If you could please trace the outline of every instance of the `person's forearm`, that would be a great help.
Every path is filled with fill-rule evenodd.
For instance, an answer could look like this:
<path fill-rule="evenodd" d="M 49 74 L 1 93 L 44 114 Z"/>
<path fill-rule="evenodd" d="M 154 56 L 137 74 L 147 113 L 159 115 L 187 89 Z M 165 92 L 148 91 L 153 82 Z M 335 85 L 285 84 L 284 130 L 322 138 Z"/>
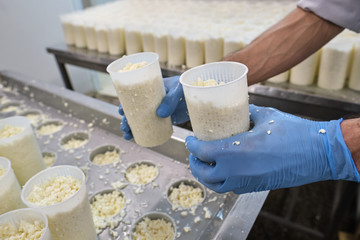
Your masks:
<path fill-rule="evenodd" d="M 243 63 L 248 66 L 249 70 L 248 77 L 248 81 L 249 85 L 266 80 L 271 77 L 289 69 L 308 57 L 319 49 L 343 30 L 343 28 L 325 20 L 312 13 L 304 11 L 300 8 L 297 8 L 281 21 L 270 28 L 253 41 L 253 42 L 243 49 L 224 58 L 225 61 L 234 61 Z"/>
<path fill-rule="evenodd" d="M 341 124 L 341 128 L 344 139 L 346 144 L 350 151 L 352 155 L 353 159 L 358 171 L 360 172 L 360 118 L 355 118 L 357 119 L 352 119 L 344 120 Z"/>

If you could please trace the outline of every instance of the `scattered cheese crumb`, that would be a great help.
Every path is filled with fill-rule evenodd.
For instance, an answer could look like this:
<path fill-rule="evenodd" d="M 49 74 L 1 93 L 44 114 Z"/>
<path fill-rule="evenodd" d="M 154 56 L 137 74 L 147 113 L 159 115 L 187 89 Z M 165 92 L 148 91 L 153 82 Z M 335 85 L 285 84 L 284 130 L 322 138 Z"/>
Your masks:
<path fill-rule="evenodd" d="M 272 121 L 269 121 L 269 125 L 270 124 L 274 123 L 274 120 L 270 120 Z"/>
<path fill-rule="evenodd" d="M 7 112 L 18 111 L 19 109 L 19 107 L 15 106 L 9 106 L 4 108 L 3 109 L 2 107 L 1 112 Z"/>
<path fill-rule="evenodd" d="M 125 176 L 128 181 L 133 184 L 140 185 L 148 183 L 155 179 L 158 174 L 158 170 L 156 166 L 154 166 L 146 164 L 136 164 L 135 166 L 130 168 L 126 171 Z"/>
<path fill-rule="evenodd" d="M 132 238 L 134 240 L 172 240 L 174 237 L 175 233 L 174 228 L 171 223 L 166 221 L 163 219 L 157 219 L 151 220 L 147 217 L 146 217 L 136 225 L 135 230 L 133 233 Z"/>
<path fill-rule="evenodd" d="M 50 123 L 48 124 L 42 125 L 37 131 L 38 134 L 43 135 L 47 135 L 52 134 L 61 130 L 63 126 L 62 124 L 54 123 Z"/>
<path fill-rule="evenodd" d="M 210 210 L 206 207 L 203 208 L 203 209 L 205 213 L 204 216 L 205 219 L 210 219 L 211 218 L 211 214 Z"/>
<path fill-rule="evenodd" d="M 325 134 L 326 132 L 326 130 L 324 129 L 320 129 L 319 132 L 321 134 Z"/>
<path fill-rule="evenodd" d="M 130 62 L 126 64 L 126 66 L 117 72 L 125 72 L 135 70 L 145 66 L 148 64 L 146 61 L 142 61 L 144 62 L 132 63 Z"/>
<path fill-rule="evenodd" d="M 121 189 L 125 188 L 128 184 L 124 182 L 120 181 L 116 181 L 118 182 L 113 182 L 112 181 L 111 186 L 116 189 Z"/>
<path fill-rule="evenodd" d="M 56 204 L 62 202 L 70 197 L 76 193 L 79 189 L 81 185 L 80 181 L 70 176 L 56 176 L 49 179 L 42 184 L 35 185 L 27 198 L 27 200 L 37 206 L 48 206 Z"/>
<path fill-rule="evenodd" d="M 197 215 L 194 219 L 194 223 L 197 223 L 201 221 L 201 218 L 198 216 Z"/>
<path fill-rule="evenodd" d="M 87 143 L 88 140 L 86 139 L 80 139 L 72 138 L 66 142 L 62 144 L 62 147 L 66 149 L 73 149 L 78 148 L 82 146 Z"/>
<path fill-rule="evenodd" d="M 37 240 L 41 238 L 41 237 L 45 231 L 45 224 L 39 221 L 29 222 L 24 220 L 20 220 L 20 223 L 16 226 L 12 223 L 8 222 L 2 223 L 0 226 L 0 239 L 19 240 Z"/>
<path fill-rule="evenodd" d="M 269 131 L 268 129 L 267 134 L 270 135 L 271 133 L 270 129 Z"/>
<path fill-rule="evenodd" d="M 191 227 L 187 226 L 186 226 L 182 229 L 184 229 L 184 232 L 190 232 L 191 231 Z"/>
<path fill-rule="evenodd" d="M 8 125 L 6 126 L 2 129 L 0 131 L 0 139 L 2 139 L 9 138 L 18 134 L 22 132 L 25 128 L 12 126 Z"/>
<path fill-rule="evenodd" d="M 231 144 L 234 145 L 238 145 L 236 146 L 240 145 L 240 141 L 235 141 Z"/>
<path fill-rule="evenodd" d="M 114 218 L 115 215 L 119 214 L 124 207 L 126 201 L 124 196 L 119 192 L 115 190 L 113 192 L 105 194 L 101 194 L 95 195 L 94 199 L 91 204 L 91 209 L 93 218 L 97 233 L 100 233 L 102 229 L 108 226 L 112 229 L 117 226 L 121 219 Z"/>
<path fill-rule="evenodd" d="M 203 195 L 204 195 L 202 189 L 200 188 L 187 185 L 182 182 L 181 183 L 178 188 L 172 188 L 169 197 L 169 199 L 173 205 L 173 209 L 179 208 L 180 207 L 185 208 L 189 208 L 197 205 L 202 202 L 204 198 Z"/>
<path fill-rule="evenodd" d="M 182 211 L 181 214 L 182 217 L 186 217 L 188 214 L 188 212 L 186 211 Z"/>
<path fill-rule="evenodd" d="M 121 162 L 120 156 L 119 152 L 115 149 L 112 151 L 107 151 L 104 153 L 97 154 L 93 159 L 93 163 L 98 165 L 102 165 L 109 164 L 115 162 Z"/>

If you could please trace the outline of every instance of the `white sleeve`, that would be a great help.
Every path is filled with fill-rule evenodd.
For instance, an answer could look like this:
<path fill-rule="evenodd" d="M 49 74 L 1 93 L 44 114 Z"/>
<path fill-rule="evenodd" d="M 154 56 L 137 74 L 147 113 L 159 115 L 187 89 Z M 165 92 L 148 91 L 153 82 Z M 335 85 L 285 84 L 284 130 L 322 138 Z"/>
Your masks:
<path fill-rule="evenodd" d="M 356 32 L 360 32 L 360 0 L 300 0 L 297 5 L 299 7 L 306 11 L 312 12 L 322 18 L 342 27 L 347 28 Z"/>

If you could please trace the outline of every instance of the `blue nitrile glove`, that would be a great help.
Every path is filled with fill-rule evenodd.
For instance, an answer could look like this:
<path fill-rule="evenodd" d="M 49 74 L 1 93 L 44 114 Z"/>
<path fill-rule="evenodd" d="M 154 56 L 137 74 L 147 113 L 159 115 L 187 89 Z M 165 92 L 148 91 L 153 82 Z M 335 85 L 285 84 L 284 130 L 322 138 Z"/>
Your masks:
<path fill-rule="evenodd" d="M 252 130 L 226 139 L 213 141 L 200 141 L 193 137 L 188 137 L 185 144 L 190 152 L 189 160 L 192 173 L 205 186 L 219 193 L 232 191 L 238 194 L 252 192 L 297 186 L 318 181 L 344 179 L 342 180 L 360 181 L 360 176 L 353 161 L 351 154 L 344 141 L 340 126 L 342 119 L 328 122 L 318 122 L 304 119 L 270 108 L 258 107 L 250 104 L 251 120 L 256 124 Z"/>
<path fill-rule="evenodd" d="M 159 117 L 166 118 L 170 116 L 173 124 L 180 124 L 189 121 L 189 117 L 187 108 L 185 100 L 182 86 L 179 81 L 179 76 L 172 76 L 174 77 L 163 78 L 166 94 L 158 108 L 157 113 Z M 132 134 L 123 110 L 120 104 L 119 106 L 119 114 L 123 116 L 121 127 L 121 130 L 125 132 L 124 137 L 127 141 L 133 138 Z"/>

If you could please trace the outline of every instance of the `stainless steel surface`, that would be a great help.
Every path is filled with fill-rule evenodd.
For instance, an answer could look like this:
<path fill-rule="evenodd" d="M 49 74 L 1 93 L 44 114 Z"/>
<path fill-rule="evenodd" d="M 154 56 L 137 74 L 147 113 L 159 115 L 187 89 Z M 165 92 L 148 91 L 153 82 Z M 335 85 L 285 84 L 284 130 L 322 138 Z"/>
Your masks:
<path fill-rule="evenodd" d="M 176 230 L 181 234 L 178 239 L 231 239 L 231 236 L 239 236 L 235 239 L 245 239 L 249 232 L 267 196 L 267 192 L 241 195 L 229 194 L 218 194 L 206 189 L 206 199 L 196 209 L 193 216 L 189 210 L 187 216 L 182 216 L 181 211 L 172 210 L 172 206 L 167 199 L 168 190 L 172 184 L 182 179 L 194 180 L 188 168 L 187 158 L 188 154 L 184 144 L 185 138 L 193 133 L 187 130 L 175 127 L 173 137 L 165 144 L 155 148 L 143 148 L 130 141 L 123 140 L 120 125 L 121 118 L 118 114 L 116 106 L 61 88 L 48 85 L 12 72 L 0 72 L 1 83 L 0 94 L 4 95 L 1 101 L 9 100 L 19 102 L 21 111 L 4 114 L 0 113 L 0 118 L 28 111 L 39 111 L 48 119 L 39 123 L 54 119 L 63 121 L 64 125 L 60 131 L 50 135 L 38 135 L 38 141 L 43 152 L 52 153 L 58 157 L 53 165 L 69 164 L 81 167 L 86 174 L 89 196 L 112 188 L 111 183 L 120 181 L 128 184 L 120 190 L 128 200 L 125 209 L 126 214 L 120 224 L 114 229 L 120 235 L 114 239 L 123 239 L 128 236 L 135 222 L 143 215 L 149 212 L 158 212 L 167 214 L 175 220 Z M 133 162 L 153 162 L 159 168 L 159 175 L 153 182 L 140 187 L 128 183 L 123 175 L 125 171 Z M 114 164 L 99 166 L 92 163 L 90 158 L 93 151 L 98 151 L 99 147 L 110 145 L 120 149 L 122 162 L 118 165 Z M 82 133 L 78 136 L 85 138 L 88 134 L 88 142 L 82 147 L 72 150 L 66 150 L 61 147 L 61 142 L 71 134 Z M 110 232 L 107 228 L 99 235 L 99 239 L 111 239 Z M 208 208 L 212 214 L 211 219 L 205 219 L 204 207 Z M 202 220 L 198 223 L 194 223 L 195 216 L 200 216 Z M 186 226 L 190 226 L 192 230 L 187 233 L 182 229 Z"/>

